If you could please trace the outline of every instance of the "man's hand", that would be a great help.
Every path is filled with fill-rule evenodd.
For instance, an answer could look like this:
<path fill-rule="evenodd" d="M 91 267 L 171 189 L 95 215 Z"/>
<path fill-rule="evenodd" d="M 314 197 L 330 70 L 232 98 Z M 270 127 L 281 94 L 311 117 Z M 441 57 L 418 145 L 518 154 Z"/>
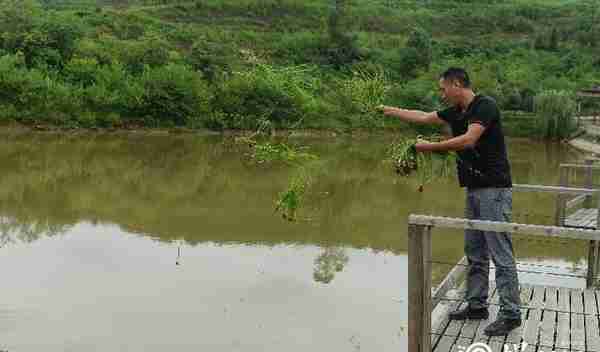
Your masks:
<path fill-rule="evenodd" d="M 432 142 L 429 141 L 418 136 L 417 139 L 417 141 L 415 145 L 415 150 L 418 152 L 428 152 L 432 150 L 427 148 L 431 147 Z"/>
<path fill-rule="evenodd" d="M 394 116 L 398 109 L 399 108 L 392 107 L 390 106 L 380 105 L 376 107 L 376 110 L 383 113 L 384 115 L 389 116 Z"/>

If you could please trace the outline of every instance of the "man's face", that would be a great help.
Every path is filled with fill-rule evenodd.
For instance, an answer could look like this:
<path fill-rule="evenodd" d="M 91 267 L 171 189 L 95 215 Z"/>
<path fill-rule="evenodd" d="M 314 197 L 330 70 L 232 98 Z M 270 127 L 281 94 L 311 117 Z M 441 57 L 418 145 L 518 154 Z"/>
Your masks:
<path fill-rule="evenodd" d="M 458 103 L 458 99 L 460 91 L 459 85 L 455 82 L 450 80 L 444 80 L 442 77 L 439 81 L 439 91 L 443 101 L 447 104 L 451 105 L 455 105 Z"/>

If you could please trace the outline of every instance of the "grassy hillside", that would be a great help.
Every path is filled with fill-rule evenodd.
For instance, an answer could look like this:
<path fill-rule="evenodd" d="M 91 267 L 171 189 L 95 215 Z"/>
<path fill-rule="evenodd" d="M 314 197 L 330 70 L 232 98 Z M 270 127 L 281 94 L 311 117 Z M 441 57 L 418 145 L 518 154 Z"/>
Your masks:
<path fill-rule="evenodd" d="M 478 91 L 494 96 L 504 110 L 534 112 L 534 96 L 553 90 L 577 91 L 600 83 L 600 6 L 596 1 L 572 0 L 472 0 L 454 1 L 432 0 L 199 0 L 195 1 L 115 0 L 0 0 L 0 102 L 3 119 L 76 127 L 141 125 L 150 126 L 186 126 L 196 128 L 255 128 L 259 125 L 290 128 L 404 127 L 400 123 L 382 119 L 372 108 L 381 103 L 430 110 L 441 106 L 434 87 L 439 73 L 449 65 L 461 65 L 470 71 Z M 520 134 L 536 134 L 532 119 L 517 126 Z M 585 110 L 595 109 L 590 100 L 582 102 Z"/>

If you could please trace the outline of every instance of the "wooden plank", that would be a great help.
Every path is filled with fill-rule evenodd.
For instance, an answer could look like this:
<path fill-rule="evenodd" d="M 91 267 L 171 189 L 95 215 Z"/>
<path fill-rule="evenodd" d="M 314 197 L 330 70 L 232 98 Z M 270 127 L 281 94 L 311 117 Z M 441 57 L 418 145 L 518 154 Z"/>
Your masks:
<path fill-rule="evenodd" d="M 537 345 L 538 341 L 539 332 L 539 328 L 541 323 L 542 311 L 541 309 L 529 309 L 529 313 L 528 318 L 524 325 L 523 334 L 523 341 L 529 344 L 533 345 Z"/>
<path fill-rule="evenodd" d="M 562 163 L 564 164 L 560 164 L 560 167 L 575 169 L 583 169 L 600 170 L 600 166 L 588 165 L 584 164 L 568 163 Z"/>
<path fill-rule="evenodd" d="M 451 312 L 456 310 L 464 301 L 459 300 L 464 297 L 464 291 L 465 289 L 463 284 L 459 290 L 455 291 L 451 291 L 452 295 L 448 294 L 448 298 L 453 299 L 450 301 L 444 301 L 442 304 L 446 305 L 446 310 L 441 310 L 441 305 L 438 305 L 437 309 L 442 311 L 438 314 L 443 314 L 437 322 L 436 320 L 436 324 L 432 326 L 432 332 L 431 341 L 435 345 L 444 333 L 448 326 L 450 322 L 448 314 Z"/>
<path fill-rule="evenodd" d="M 440 352 L 449 352 L 451 349 L 456 339 L 456 337 L 446 336 L 442 336 L 435 348 L 436 349 L 431 351 Z"/>
<path fill-rule="evenodd" d="M 463 326 L 465 322 L 465 320 L 450 320 L 446 329 L 444 332 L 444 335 L 453 336 L 460 336 L 460 333 Z M 459 309 L 466 308 L 468 304 L 467 302 L 463 302 L 459 307 Z"/>
<path fill-rule="evenodd" d="M 569 238 L 587 240 L 600 240 L 600 231 L 596 230 L 537 225 L 531 225 L 512 223 L 499 222 L 458 218 L 439 217 L 422 215 L 415 215 L 413 214 L 409 216 L 409 224 L 414 225 L 437 226 L 446 228 L 469 229 L 485 231 L 504 232 L 516 233 L 540 236 Z"/>
<path fill-rule="evenodd" d="M 584 310 L 586 315 L 596 315 L 598 314 L 596 298 L 596 295 L 594 290 L 584 290 Z"/>
<path fill-rule="evenodd" d="M 541 286 L 533 286 L 533 297 L 529 305 L 530 307 L 527 320 L 524 324 L 523 335 L 523 340 L 531 345 L 537 345 L 542 315 L 542 311 L 543 299 L 545 291 L 545 287 Z"/>
<path fill-rule="evenodd" d="M 506 337 L 505 343 L 508 344 L 519 344 L 524 334 L 524 324 L 526 320 L 528 309 L 526 308 L 521 308 L 521 318 L 522 322 L 521 326 L 511 331 Z"/>
<path fill-rule="evenodd" d="M 490 347 L 492 352 L 500 351 L 504 351 L 504 343 L 498 340 L 493 340 L 495 341 L 490 341 L 489 346 Z"/>
<path fill-rule="evenodd" d="M 570 349 L 570 313 L 557 313 L 558 320 L 557 325 L 557 335 L 555 345 L 557 349 L 559 348 Z"/>
<path fill-rule="evenodd" d="M 583 314 L 584 312 L 583 299 L 583 290 L 576 289 L 572 289 L 570 290 L 571 298 L 571 312 L 574 313 Z"/>
<path fill-rule="evenodd" d="M 529 285 L 525 285 L 521 284 L 520 290 L 521 300 L 521 318 L 522 322 L 521 326 L 511 331 L 506 337 L 505 343 L 512 344 L 519 344 L 524 334 L 525 325 L 527 317 L 529 310 L 528 308 L 533 287 Z"/>
<path fill-rule="evenodd" d="M 539 309 L 543 308 L 545 292 L 546 288 L 543 286 L 534 285 L 536 286 L 532 286 L 533 294 L 532 298 L 529 305 L 530 308 L 534 308 Z"/>
<path fill-rule="evenodd" d="M 584 318 L 584 314 L 579 314 L 571 313 L 571 349 L 574 350 L 585 351 L 585 335 Z"/>
<path fill-rule="evenodd" d="M 409 246 L 408 250 L 409 264 L 409 283 L 408 288 L 409 292 L 408 313 L 409 320 L 408 325 L 408 346 L 410 351 L 421 352 L 428 352 L 432 350 L 431 345 L 431 299 L 431 234 L 430 227 L 415 225 L 410 224 L 408 229 L 409 237 Z"/>
<path fill-rule="evenodd" d="M 600 337 L 599 332 L 598 317 L 595 315 L 585 315 L 585 323 L 586 345 L 586 351 L 600 352 Z"/>
<path fill-rule="evenodd" d="M 456 264 L 444 279 L 441 284 L 437 287 L 432 296 L 432 309 L 436 309 L 435 308 L 442 298 L 446 296 L 447 292 L 452 288 L 456 288 L 466 272 L 468 262 L 466 257 L 463 256 L 461 260 Z"/>
<path fill-rule="evenodd" d="M 460 336 L 468 338 L 472 341 L 476 338 L 478 334 L 483 334 L 483 329 L 492 322 L 491 318 L 486 320 L 467 320 L 463 326 L 461 331 Z M 497 299 L 498 293 L 496 289 L 496 281 L 490 280 L 489 288 L 488 292 L 489 292 L 488 302 L 490 303 Z"/>
<path fill-rule="evenodd" d="M 564 287 L 560 287 L 558 293 L 558 310 L 559 310 L 563 312 L 570 312 L 570 294 L 569 289 Z"/>
<path fill-rule="evenodd" d="M 471 344 L 472 343 L 470 339 L 463 338 L 459 338 L 455 343 L 450 352 L 465 352 L 466 350 Z"/>
<path fill-rule="evenodd" d="M 521 344 L 520 348 L 521 349 L 517 351 L 524 352 L 536 352 L 536 346 L 528 344 Z M 501 349 L 499 352 L 503 352 Z M 567 350 L 566 352 L 568 352 Z"/>
<path fill-rule="evenodd" d="M 520 293 L 521 305 L 528 308 L 531 300 L 532 292 L 533 294 L 533 289 L 531 285 L 523 284 L 521 282 L 520 287 Z"/>
<path fill-rule="evenodd" d="M 555 287 L 547 287 L 546 290 L 546 297 L 544 302 L 544 306 L 546 310 L 557 310 L 558 306 L 558 289 Z"/>
<path fill-rule="evenodd" d="M 432 325 L 431 341 L 433 347 L 438 343 L 447 327 L 450 321 L 448 317 L 448 314 L 456 309 L 460 304 L 460 301 L 445 301 L 437 306 L 436 312 L 432 312 L 432 314 L 435 313 L 442 315 L 435 321 L 435 325 Z"/>
<path fill-rule="evenodd" d="M 500 309 L 499 305 L 495 304 L 491 304 L 489 308 L 489 314 L 492 319 L 491 320 L 492 322 L 496 320 L 498 316 Z M 504 343 L 505 337 L 506 336 L 493 336 L 491 337 L 490 338 L 490 343 L 493 341 L 497 341 L 503 343 Z"/>
<path fill-rule="evenodd" d="M 543 316 L 540 330 L 539 345 L 541 346 L 550 347 L 550 350 L 554 345 L 555 324 L 556 316 L 556 311 L 548 310 L 544 310 L 542 313 Z"/>
<path fill-rule="evenodd" d="M 484 333 L 484 329 L 490 324 L 496 320 L 498 310 L 498 306 L 492 305 L 488 306 L 489 314 L 488 318 L 484 320 L 480 320 L 479 325 L 475 333 L 475 337 L 472 342 L 482 342 L 486 343 L 489 341 L 489 337 Z M 494 286 L 493 292 L 488 299 L 490 302 L 494 300 L 498 293 L 495 287 L 495 282 L 489 284 Z"/>
<path fill-rule="evenodd" d="M 591 195 L 595 194 L 598 190 L 593 189 L 573 187 L 557 186 L 530 185 L 528 184 L 514 184 L 512 188 L 515 191 L 530 191 L 550 193 L 565 194 L 574 194 L 578 195 L 582 194 L 587 195 Z"/>
<path fill-rule="evenodd" d="M 542 313 L 542 322 L 540 332 L 540 340 L 539 345 L 547 347 L 554 347 L 554 342 L 555 330 L 556 312 L 558 301 L 558 290 L 554 287 L 548 287 L 546 288 L 544 305 L 545 309 Z"/>

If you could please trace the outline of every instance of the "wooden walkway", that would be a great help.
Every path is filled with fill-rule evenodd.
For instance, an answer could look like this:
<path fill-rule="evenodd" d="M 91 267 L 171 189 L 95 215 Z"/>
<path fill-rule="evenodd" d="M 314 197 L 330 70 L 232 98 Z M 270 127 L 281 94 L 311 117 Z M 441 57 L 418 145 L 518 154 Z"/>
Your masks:
<path fill-rule="evenodd" d="M 456 299 L 456 295 L 452 295 L 434 311 L 431 340 L 433 352 L 464 352 L 472 343 L 481 342 L 486 344 L 495 352 L 505 352 L 504 345 L 509 344 L 509 351 L 538 352 L 562 351 L 600 352 L 599 308 L 600 291 L 541 286 L 522 285 L 520 290 L 522 301 L 522 325 L 507 336 L 489 338 L 483 332 L 484 328 L 496 319 L 499 308 L 498 296 L 493 281 L 490 288 L 489 310 L 491 316 L 486 320 L 448 321 L 447 312 L 463 306 L 467 303 Z M 522 348 L 527 343 L 527 349 L 514 349 L 514 344 Z"/>
<path fill-rule="evenodd" d="M 413 352 L 510 352 L 514 351 L 527 352 L 600 352 L 600 291 L 593 286 L 596 276 L 600 236 L 600 230 L 592 229 L 511 223 L 420 215 L 409 215 L 409 254 L 408 351 Z M 432 229 L 443 228 L 466 229 L 523 234 L 533 236 L 562 238 L 588 241 L 588 266 L 586 278 L 587 289 L 576 289 L 561 287 L 530 285 L 521 281 L 520 291 L 522 303 L 522 325 L 507 336 L 489 338 L 484 333 L 484 328 L 497 318 L 500 306 L 494 282 L 490 282 L 490 317 L 486 320 L 448 321 L 448 313 L 465 305 L 463 295 L 457 287 L 463 287 L 465 273 L 464 258 L 458 263 L 433 291 L 431 283 L 431 262 Z M 553 189 L 561 194 L 570 193 L 587 194 L 598 191 L 563 188 Z M 551 191 L 551 188 L 520 185 L 523 190 L 537 188 L 541 191 Z M 487 344 L 490 348 L 468 348 L 478 342 Z"/>
<path fill-rule="evenodd" d="M 565 217 L 564 226 L 569 227 L 582 228 L 595 229 L 597 224 L 598 209 L 594 208 L 582 208 L 569 215 Z"/>

